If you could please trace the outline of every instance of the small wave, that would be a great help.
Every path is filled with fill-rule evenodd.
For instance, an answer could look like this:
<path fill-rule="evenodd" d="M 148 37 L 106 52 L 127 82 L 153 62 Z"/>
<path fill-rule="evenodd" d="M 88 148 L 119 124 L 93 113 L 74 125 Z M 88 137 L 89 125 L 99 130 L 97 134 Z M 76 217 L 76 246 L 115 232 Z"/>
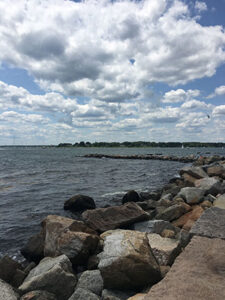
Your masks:
<path fill-rule="evenodd" d="M 101 197 L 105 197 L 110 196 L 120 195 L 124 194 L 124 191 L 118 191 L 120 192 L 115 192 L 103 194 Z"/>

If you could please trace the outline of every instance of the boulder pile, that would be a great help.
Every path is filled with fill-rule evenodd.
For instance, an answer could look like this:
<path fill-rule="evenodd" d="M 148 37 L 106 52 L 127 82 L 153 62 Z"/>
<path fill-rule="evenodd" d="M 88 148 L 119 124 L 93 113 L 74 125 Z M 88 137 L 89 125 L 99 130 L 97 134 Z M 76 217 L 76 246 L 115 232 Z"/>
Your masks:
<path fill-rule="evenodd" d="M 225 160 L 217 157 L 193 159 L 194 164 L 185 167 L 180 170 L 180 177 L 171 179 L 168 184 L 159 190 L 146 193 L 138 193 L 133 190 L 124 195 L 119 206 L 100 208 L 95 208 L 94 200 L 88 196 L 76 195 L 65 202 L 64 209 L 79 212 L 82 220 L 53 215 L 49 215 L 42 221 L 40 233 L 32 237 L 21 251 L 27 260 L 26 267 L 7 256 L 0 258 L 0 300 L 90 300 L 126 300 L 145 299 L 156 300 L 160 299 L 171 300 L 177 299 L 182 300 L 189 299 L 220 300 L 225 299 L 224 283 L 225 279 Z"/>

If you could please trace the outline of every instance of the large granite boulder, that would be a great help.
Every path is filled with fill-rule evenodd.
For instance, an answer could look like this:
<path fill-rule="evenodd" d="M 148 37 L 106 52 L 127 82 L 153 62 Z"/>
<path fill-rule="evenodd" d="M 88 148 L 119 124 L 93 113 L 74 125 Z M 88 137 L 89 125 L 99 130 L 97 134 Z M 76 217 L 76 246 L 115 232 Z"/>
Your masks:
<path fill-rule="evenodd" d="M 64 209 L 66 210 L 75 211 L 83 211 L 89 209 L 95 209 L 96 207 L 94 200 L 91 197 L 83 195 L 76 195 L 65 201 L 64 205 Z"/>
<path fill-rule="evenodd" d="M 200 167 L 194 166 L 187 166 L 183 167 L 180 171 L 180 175 L 182 176 L 186 173 L 195 178 L 198 179 L 206 177 L 208 177 L 207 173 L 203 170 L 203 168 L 199 166 Z"/>
<path fill-rule="evenodd" d="M 195 187 L 203 189 L 207 194 L 207 191 L 211 188 L 212 188 L 213 185 L 219 182 L 219 180 L 213 177 L 207 177 L 205 178 L 199 179 L 195 181 Z"/>
<path fill-rule="evenodd" d="M 67 218 L 58 216 L 50 215 L 44 221 L 45 239 L 44 252 L 45 256 L 57 256 L 63 254 L 67 255 L 68 257 L 74 265 L 78 264 L 82 264 L 87 262 L 89 256 L 94 253 L 99 242 L 99 238 L 92 229 L 88 228 L 83 222 L 77 221 Z"/>
<path fill-rule="evenodd" d="M 189 299 L 200 300 L 221 300 L 225 299 L 224 278 L 225 252 L 225 241 L 218 239 L 210 239 L 202 237 L 194 237 L 186 248 L 178 257 L 164 279 L 160 282 L 152 287 L 148 294 L 144 299 L 149 300 L 185 300 Z"/>
<path fill-rule="evenodd" d="M 214 202 L 213 205 L 222 209 L 225 209 L 225 194 L 222 194 L 224 195 L 220 195 Z"/>
<path fill-rule="evenodd" d="M 198 220 L 201 215 L 204 211 L 204 210 L 201 206 L 198 205 L 194 206 L 192 210 L 189 212 L 185 214 L 178 219 L 172 222 L 174 226 L 182 228 L 186 230 L 190 230 L 191 226 L 192 227 L 196 220 Z"/>
<path fill-rule="evenodd" d="M 191 209 L 189 206 L 184 204 L 185 203 L 179 203 L 181 204 L 176 204 L 171 206 L 167 208 L 162 210 L 162 212 L 160 212 L 156 215 L 155 219 L 168 221 L 172 221 L 179 218 L 181 216 L 187 212 Z"/>
<path fill-rule="evenodd" d="M 128 300 L 144 300 L 144 297 L 148 294 L 143 293 L 139 293 L 127 299 Z"/>
<path fill-rule="evenodd" d="M 132 190 L 128 191 L 123 197 L 122 200 L 122 204 L 124 204 L 128 202 L 136 202 L 140 201 L 140 199 L 139 195 L 136 191 Z"/>
<path fill-rule="evenodd" d="M 153 252 L 154 255 L 157 261 L 160 266 L 171 265 L 178 254 L 180 253 L 181 249 L 179 241 L 175 239 L 161 237 L 159 234 L 152 233 L 147 235 L 148 237 L 149 243 Z"/>
<path fill-rule="evenodd" d="M 170 222 L 162 220 L 147 220 L 149 221 L 139 222 L 134 224 L 133 228 L 136 232 L 137 231 L 149 233 L 153 233 L 160 234 L 160 235 L 166 230 L 170 230 L 174 232 L 176 234 L 178 233 L 179 229 L 172 225 Z"/>
<path fill-rule="evenodd" d="M 41 261 L 38 266 L 31 270 L 21 286 L 19 288 L 20 292 L 24 294 L 30 291 L 37 290 L 44 290 L 48 292 L 52 293 L 56 295 L 58 300 L 64 300 L 69 298 L 73 292 L 77 281 L 73 273 L 72 268 L 71 262 L 69 260 L 65 255 L 63 255 L 53 258 L 47 257 L 42 260 Z"/>
<path fill-rule="evenodd" d="M 80 288 L 77 288 L 75 291 L 68 300 L 100 300 L 100 297 L 88 290 Z"/>
<path fill-rule="evenodd" d="M 83 213 L 82 216 L 86 224 L 95 230 L 102 232 L 109 230 L 127 226 L 139 221 L 143 221 L 149 219 L 149 215 L 143 210 L 134 202 L 129 202 L 123 205 L 105 208 L 100 208 L 93 210 L 88 210 Z"/>
<path fill-rule="evenodd" d="M 112 231 L 108 231 L 101 235 L 104 240 L 104 245 L 103 252 L 99 254 L 100 260 L 99 266 L 104 283 L 104 287 L 107 288 L 123 290 L 141 288 L 158 282 L 161 278 L 159 266 L 152 252 L 146 233 L 127 230 L 116 230 Z"/>
<path fill-rule="evenodd" d="M 20 300 L 57 300 L 57 297 L 53 294 L 46 291 L 40 290 L 34 290 L 36 291 L 32 291 L 27 293 L 20 298 Z"/>
<path fill-rule="evenodd" d="M 91 291 L 93 293 L 100 296 L 103 289 L 103 280 L 101 274 L 99 270 L 89 270 L 91 271 L 87 271 L 83 272 L 79 278 L 76 288 L 76 289 L 80 288 Z"/>
<path fill-rule="evenodd" d="M 182 197 L 188 204 L 196 204 L 200 203 L 203 199 L 205 191 L 202 189 L 194 187 L 184 187 L 186 188 L 182 188 L 180 192 L 178 193 L 178 197 Z"/>
<path fill-rule="evenodd" d="M 217 207 L 212 207 L 208 209 L 207 209 L 195 223 L 191 229 L 190 234 L 193 235 L 203 236 L 211 238 L 216 238 L 225 239 L 225 210 Z"/>
<path fill-rule="evenodd" d="M 9 284 L 4 281 L 0 279 L 0 300 L 18 300 L 19 298 L 19 296 Z"/>

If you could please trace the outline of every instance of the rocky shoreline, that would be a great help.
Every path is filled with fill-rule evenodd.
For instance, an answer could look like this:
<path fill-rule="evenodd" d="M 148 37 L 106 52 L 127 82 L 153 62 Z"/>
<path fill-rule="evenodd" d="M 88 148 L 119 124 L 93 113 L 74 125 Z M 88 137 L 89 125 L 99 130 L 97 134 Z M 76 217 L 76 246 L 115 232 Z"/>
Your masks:
<path fill-rule="evenodd" d="M 180 177 L 173 178 L 163 188 L 147 193 L 138 193 L 132 190 L 125 194 L 119 206 L 96 208 L 94 199 L 84 195 L 76 195 L 65 202 L 64 209 L 81 214 L 81 220 L 53 215 L 49 215 L 42 221 L 40 233 L 30 238 L 21 251 L 26 259 L 25 263 L 21 264 L 6 256 L 0 259 L 0 300 L 100 300 L 140 300 L 145 299 L 156 300 L 160 299 L 171 300 L 201 299 L 218 300 L 225 299 L 224 285 L 225 281 L 225 157 L 214 156 L 208 157 L 185 157 L 181 158 L 170 156 L 152 155 L 122 156 L 88 155 L 85 157 L 128 159 L 156 159 L 173 160 L 178 159 L 183 162 L 194 163 L 180 169 Z"/>

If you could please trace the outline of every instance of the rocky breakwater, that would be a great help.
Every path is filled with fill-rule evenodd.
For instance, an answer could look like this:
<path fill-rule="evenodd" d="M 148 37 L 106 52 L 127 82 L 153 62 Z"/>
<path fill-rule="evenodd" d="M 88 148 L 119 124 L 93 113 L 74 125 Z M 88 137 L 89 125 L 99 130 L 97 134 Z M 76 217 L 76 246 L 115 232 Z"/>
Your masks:
<path fill-rule="evenodd" d="M 0 300 L 6 299 L 37 300 L 61 300 L 90 299 L 95 300 L 156 299 L 203 299 L 225 299 L 224 285 L 225 281 L 225 177 L 225 161 L 208 159 L 206 165 L 195 161 L 194 165 L 184 167 L 180 172 L 180 177 L 171 179 L 168 184 L 158 190 L 147 193 L 138 193 L 130 190 L 121 200 L 121 205 L 112 207 L 96 208 L 93 198 L 82 195 L 77 195 L 66 201 L 64 208 L 80 214 L 81 220 L 53 215 L 49 215 L 42 221 L 40 233 L 32 237 L 23 248 L 22 252 L 27 260 L 26 265 L 22 265 L 7 256 L 0 259 Z"/>

